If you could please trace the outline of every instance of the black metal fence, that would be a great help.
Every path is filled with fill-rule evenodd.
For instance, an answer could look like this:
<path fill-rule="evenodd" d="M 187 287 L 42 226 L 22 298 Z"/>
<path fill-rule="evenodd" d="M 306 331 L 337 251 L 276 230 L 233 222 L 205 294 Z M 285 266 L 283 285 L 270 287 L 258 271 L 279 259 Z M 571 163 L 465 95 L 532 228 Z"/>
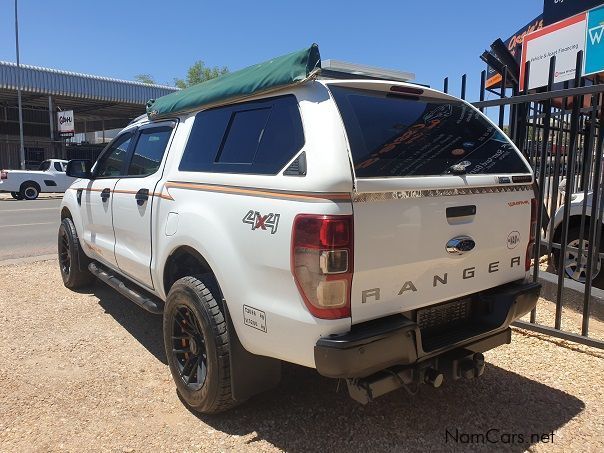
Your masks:
<path fill-rule="evenodd" d="M 537 309 L 531 313 L 530 320 L 516 322 L 519 327 L 604 349 L 604 340 L 590 337 L 590 322 L 593 313 L 592 298 L 593 287 L 604 288 L 602 225 L 604 201 L 602 194 L 602 159 L 604 132 L 604 83 L 596 76 L 592 78 L 581 77 L 583 52 L 578 52 L 574 80 L 557 86 L 553 84 L 556 65 L 556 56 L 550 58 L 548 86 L 531 93 L 526 89 L 520 92 L 517 86 L 507 87 L 508 68 L 503 68 L 501 88 L 497 92 L 485 89 L 486 71 L 481 73 L 480 101 L 473 104 L 482 111 L 495 109 L 499 127 L 503 129 L 525 155 L 533 168 L 536 178 L 536 197 L 541 208 L 537 213 L 536 237 L 541 238 L 540 247 L 535 247 L 532 278 L 536 281 L 545 267 L 557 274 L 554 320 L 551 326 L 537 320 Z M 579 309 L 581 320 L 580 334 L 562 328 L 563 309 L 566 302 L 564 288 L 571 279 L 578 282 L 583 301 Z M 524 87 L 529 87 L 530 63 L 526 63 L 524 74 Z M 467 78 L 464 74 L 461 81 L 461 97 L 465 99 Z M 488 91 L 498 96 L 492 100 L 484 100 Z M 448 91 L 448 77 L 444 82 L 444 91 Z"/>

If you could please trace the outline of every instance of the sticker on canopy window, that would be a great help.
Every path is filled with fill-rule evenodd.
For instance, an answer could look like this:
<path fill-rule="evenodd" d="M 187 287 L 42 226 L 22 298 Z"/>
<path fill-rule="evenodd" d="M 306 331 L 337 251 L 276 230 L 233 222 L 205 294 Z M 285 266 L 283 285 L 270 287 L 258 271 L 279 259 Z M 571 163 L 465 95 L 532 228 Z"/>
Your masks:
<path fill-rule="evenodd" d="M 445 118 L 451 116 L 453 110 L 451 104 L 443 104 L 438 107 L 430 111 L 423 116 L 424 123 L 428 123 L 434 120 Z"/>

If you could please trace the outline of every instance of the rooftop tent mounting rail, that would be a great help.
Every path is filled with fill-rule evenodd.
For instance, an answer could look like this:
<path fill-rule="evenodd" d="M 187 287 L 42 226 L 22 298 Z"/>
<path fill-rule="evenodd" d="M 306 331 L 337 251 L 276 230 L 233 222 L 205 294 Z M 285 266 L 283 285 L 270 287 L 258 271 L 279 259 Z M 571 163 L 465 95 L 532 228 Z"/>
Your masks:
<path fill-rule="evenodd" d="M 408 72 L 382 68 L 351 63 L 337 60 L 328 59 L 321 62 L 321 72 L 320 74 L 322 78 L 347 79 L 366 79 L 385 80 L 407 82 L 412 82 L 415 78 L 415 74 Z"/>
<path fill-rule="evenodd" d="M 169 94 L 147 102 L 147 116 L 152 120 L 177 114 L 185 113 L 208 107 L 224 104 L 248 97 L 255 94 L 277 90 L 292 85 L 304 82 L 314 75 L 321 67 L 321 63 L 319 49 L 317 44 L 312 44 L 309 48 L 278 57 L 192 86 L 183 90 Z"/>

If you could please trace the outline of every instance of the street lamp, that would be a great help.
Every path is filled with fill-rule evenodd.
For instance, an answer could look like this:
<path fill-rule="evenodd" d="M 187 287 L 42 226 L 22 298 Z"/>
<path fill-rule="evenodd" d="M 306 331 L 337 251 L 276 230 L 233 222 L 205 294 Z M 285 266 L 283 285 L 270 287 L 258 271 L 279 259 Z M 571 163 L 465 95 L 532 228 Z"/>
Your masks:
<path fill-rule="evenodd" d="M 22 82 L 20 65 L 19 46 L 18 19 L 18 15 L 17 0 L 15 0 L 14 4 L 15 26 L 16 59 L 17 71 L 17 84 L 18 106 L 19 127 L 20 133 L 20 168 L 25 170 L 25 153 L 24 146 L 23 123 L 22 111 L 21 88 L 21 82 Z"/>

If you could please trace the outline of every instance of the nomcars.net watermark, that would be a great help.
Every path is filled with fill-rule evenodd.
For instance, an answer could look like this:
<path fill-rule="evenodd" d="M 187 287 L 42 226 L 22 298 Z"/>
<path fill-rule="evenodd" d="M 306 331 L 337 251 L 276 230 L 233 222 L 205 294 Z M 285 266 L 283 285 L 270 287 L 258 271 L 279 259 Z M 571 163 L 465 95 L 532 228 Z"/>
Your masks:
<path fill-rule="evenodd" d="M 445 429 L 445 443 L 454 444 L 482 444 L 486 445 L 507 444 L 505 445 L 518 444 L 553 443 L 555 434 L 553 431 L 549 433 L 516 433 L 508 432 L 504 430 L 496 428 L 491 428 L 483 432 L 463 432 L 456 428 L 454 429 Z"/>

